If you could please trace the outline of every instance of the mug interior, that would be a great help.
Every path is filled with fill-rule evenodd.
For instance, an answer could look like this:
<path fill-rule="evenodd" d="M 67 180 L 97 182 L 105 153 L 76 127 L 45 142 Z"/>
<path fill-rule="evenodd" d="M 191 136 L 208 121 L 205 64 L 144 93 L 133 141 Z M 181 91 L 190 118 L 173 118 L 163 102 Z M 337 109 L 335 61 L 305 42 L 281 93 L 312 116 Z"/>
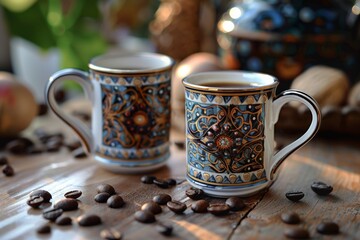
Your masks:
<path fill-rule="evenodd" d="M 161 54 L 153 53 L 124 53 L 120 54 L 110 54 L 97 57 L 91 60 L 89 67 L 90 69 L 103 72 L 118 73 L 145 73 L 150 71 L 155 72 L 162 71 L 172 67 L 174 63 L 173 59 L 167 56 Z"/>
<path fill-rule="evenodd" d="M 186 88 L 207 91 L 223 91 L 227 92 L 232 91 L 246 91 L 253 90 L 268 89 L 276 87 L 279 83 L 276 77 L 266 74 L 253 72 L 243 71 L 214 71 L 210 72 L 204 72 L 192 74 L 187 77 L 183 79 L 183 83 Z"/>

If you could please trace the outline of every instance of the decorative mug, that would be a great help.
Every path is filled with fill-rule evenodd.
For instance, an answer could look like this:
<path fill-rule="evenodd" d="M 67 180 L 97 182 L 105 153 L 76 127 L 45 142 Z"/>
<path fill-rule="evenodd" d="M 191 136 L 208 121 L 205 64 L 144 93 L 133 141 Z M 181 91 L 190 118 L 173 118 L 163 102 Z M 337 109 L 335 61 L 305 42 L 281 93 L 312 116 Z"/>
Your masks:
<path fill-rule="evenodd" d="M 169 145 L 170 117 L 171 73 L 174 62 L 169 56 L 152 53 L 127 53 L 115 55 L 105 55 L 94 58 L 89 64 L 90 73 L 72 69 L 61 70 L 52 75 L 47 85 L 46 92 L 47 103 L 56 115 L 71 127 L 79 136 L 86 150 L 94 155 L 94 159 L 106 168 L 114 172 L 127 173 L 135 173 L 144 172 L 156 169 L 164 165 L 170 156 Z M 73 80 L 81 85 L 92 102 L 92 123 L 91 130 L 80 121 L 63 111 L 56 102 L 54 96 L 54 90 L 65 80 Z"/>
<path fill-rule="evenodd" d="M 242 71 L 223 71 L 221 72 L 206 72 L 193 74 L 183 79 L 185 88 L 186 142 L 187 179 L 192 186 L 202 189 L 209 195 L 220 197 L 239 196 L 247 196 L 255 193 L 268 186 L 276 179 L 278 167 L 290 154 L 308 142 L 316 133 L 319 128 L 321 116 L 318 106 L 314 99 L 304 93 L 294 90 L 287 90 L 275 96 L 278 81 L 275 77 L 265 74 Z M 275 153 L 274 148 L 274 126 L 277 121 L 282 106 L 291 101 L 300 101 L 310 109 L 312 116 L 312 121 L 307 131 L 299 138 L 279 151 Z"/>

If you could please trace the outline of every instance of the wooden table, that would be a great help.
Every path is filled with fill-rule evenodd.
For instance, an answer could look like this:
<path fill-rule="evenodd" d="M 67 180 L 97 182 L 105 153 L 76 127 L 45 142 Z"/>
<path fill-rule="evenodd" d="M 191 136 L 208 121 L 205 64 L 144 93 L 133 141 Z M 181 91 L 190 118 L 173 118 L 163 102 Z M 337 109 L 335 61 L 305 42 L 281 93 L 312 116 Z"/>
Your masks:
<path fill-rule="evenodd" d="M 185 152 L 172 144 L 171 149 L 172 154 L 167 166 L 151 174 L 159 178 L 171 177 L 178 180 L 178 185 L 165 190 L 153 185 L 140 183 L 140 175 L 117 175 L 102 169 L 92 158 L 76 159 L 64 148 L 58 153 L 46 153 L 29 156 L 9 156 L 9 161 L 17 173 L 12 177 L 0 176 L 0 239 L 100 239 L 99 233 L 102 229 L 113 228 L 123 232 L 123 239 L 204 239 L 208 240 L 233 239 L 284 239 L 284 229 L 293 227 L 281 222 L 279 215 L 290 210 L 298 213 L 302 219 L 301 225 L 310 231 L 312 239 L 360 239 L 360 141 L 341 139 L 325 139 L 317 137 L 307 145 L 290 156 L 284 164 L 278 179 L 269 190 L 243 200 L 247 203 L 246 209 L 223 216 L 214 216 L 208 213 L 193 213 L 189 206 L 194 202 L 185 195 L 185 191 L 189 186 L 185 179 Z M 42 210 L 32 209 L 26 203 L 30 192 L 36 189 L 46 189 L 53 195 L 52 203 L 63 198 L 63 194 L 70 190 L 79 189 L 84 193 L 79 199 L 79 210 L 64 213 L 74 219 L 84 213 L 96 213 L 102 218 L 103 224 L 91 227 L 81 227 L 74 221 L 72 225 L 64 227 L 51 224 L 52 232 L 48 235 L 38 235 L 35 228 L 47 222 L 41 215 Z M 188 208 L 183 215 L 176 215 L 163 206 L 163 213 L 156 215 L 157 221 L 167 221 L 174 226 L 173 236 L 167 237 L 160 235 L 155 228 L 156 223 L 150 224 L 143 224 L 134 220 L 134 212 L 140 209 L 141 205 L 151 200 L 154 195 L 159 193 L 168 193 L 175 199 L 186 203 Z M 126 201 L 125 207 L 120 209 L 111 209 L 104 204 L 96 203 L 93 199 L 96 193 L 96 187 L 101 183 L 108 183 L 114 186 L 116 190 Z M 62 130 L 69 138 L 74 134 L 54 117 L 42 117 L 34 121 L 30 129 L 41 126 L 56 127 L 53 131 Z M 316 225 L 324 220 L 331 220 L 339 223 L 341 233 L 334 238 L 316 233 Z M 312 192 L 310 186 L 313 181 L 323 181 L 334 186 L 334 191 L 329 196 L 321 197 Z M 285 193 L 294 190 L 304 191 L 305 196 L 300 202 L 292 202 L 285 198 Z M 178 133 L 172 135 L 172 140 L 182 140 L 183 136 Z M 223 199 L 208 198 L 211 203 L 225 201 Z M 284 141 L 288 137 L 282 137 Z"/>

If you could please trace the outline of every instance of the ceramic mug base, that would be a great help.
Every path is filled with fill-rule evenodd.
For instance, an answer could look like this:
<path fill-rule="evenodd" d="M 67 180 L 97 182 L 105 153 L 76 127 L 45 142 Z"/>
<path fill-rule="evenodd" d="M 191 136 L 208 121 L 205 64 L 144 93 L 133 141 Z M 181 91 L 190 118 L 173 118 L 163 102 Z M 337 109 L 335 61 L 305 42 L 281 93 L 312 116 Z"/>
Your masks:
<path fill-rule="evenodd" d="M 199 183 L 188 177 L 187 176 L 187 181 L 188 181 L 190 185 L 196 188 L 202 189 L 207 195 L 220 198 L 226 198 L 236 196 L 241 197 L 245 197 L 253 195 L 257 193 L 267 187 L 270 186 L 271 181 L 266 181 L 262 183 L 257 183 L 257 184 L 253 186 L 239 187 L 232 187 L 214 186 L 210 186 L 205 184 Z"/>
<path fill-rule="evenodd" d="M 147 161 L 126 161 L 114 160 L 108 159 L 98 155 L 95 155 L 94 158 L 101 166 L 110 171 L 115 173 L 130 174 L 144 173 L 153 171 L 162 167 L 166 164 L 169 157 L 170 157 L 170 153 L 167 153 L 157 158 Z"/>

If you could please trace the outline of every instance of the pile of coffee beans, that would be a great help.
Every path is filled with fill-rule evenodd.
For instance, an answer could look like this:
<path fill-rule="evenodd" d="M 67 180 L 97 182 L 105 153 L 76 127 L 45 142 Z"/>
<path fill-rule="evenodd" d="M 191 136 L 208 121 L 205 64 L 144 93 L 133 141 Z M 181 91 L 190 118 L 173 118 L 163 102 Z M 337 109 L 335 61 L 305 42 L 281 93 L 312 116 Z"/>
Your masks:
<path fill-rule="evenodd" d="M 159 179 L 154 176 L 145 175 L 140 178 L 140 181 L 145 184 L 153 184 L 160 188 L 161 188 L 165 189 L 176 185 L 177 183 L 177 181 L 175 179 L 171 178 L 163 179 Z"/>

